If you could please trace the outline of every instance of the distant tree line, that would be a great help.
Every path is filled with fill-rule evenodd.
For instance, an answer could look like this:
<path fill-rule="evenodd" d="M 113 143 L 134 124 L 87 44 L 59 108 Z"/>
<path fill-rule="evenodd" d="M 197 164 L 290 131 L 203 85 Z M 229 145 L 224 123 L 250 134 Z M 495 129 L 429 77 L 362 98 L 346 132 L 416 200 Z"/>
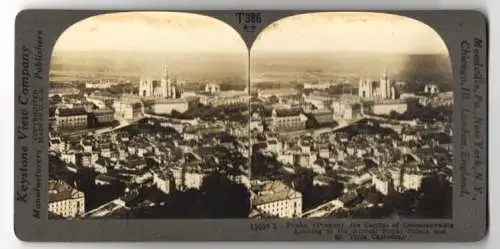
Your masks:
<path fill-rule="evenodd" d="M 389 115 L 381 115 L 392 119 L 403 120 L 411 120 L 418 119 L 424 122 L 432 122 L 436 121 L 445 122 L 451 122 L 452 112 L 452 107 L 448 106 L 439 106 L 435 107 L 429 106 L 424 106 L 419 104 L 415 104 L 410 107 L 406 112 L 402 113 L 398 113 L 392 110 Z"/>
<path fill-rule="evenodd" d="M 239 105 L 235 105 L 215 107 L 207 106 L 202 105 L 188 109 L 187 111 L 183 113 L 173 110 L 169 116 L 173 118 L 184 119 L 190 119 L 199 118 L 205 121 L 218 120 L 226 120 L 236 122 L 241 122 L 246 124 L 248 121 L 248 114 L 244 113 L 248 111 L 248 106 L 244 104 Z"/>

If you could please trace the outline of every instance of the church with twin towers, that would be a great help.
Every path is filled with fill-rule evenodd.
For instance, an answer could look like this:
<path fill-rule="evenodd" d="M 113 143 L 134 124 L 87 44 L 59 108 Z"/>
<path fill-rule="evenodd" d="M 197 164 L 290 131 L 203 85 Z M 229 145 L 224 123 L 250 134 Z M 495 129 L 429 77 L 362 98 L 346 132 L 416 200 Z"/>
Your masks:
<path fill-rule="evenodd" d="M 384 69 L 383 73 L 378 81 L 374 81 L 368 78 L 361 79 L 359 83 L 359 97 L 363 98 L 372 99 L 397 99 L 398 94 L 395 86 L 395 82 L 389 79 L 387 73 L 387 69 Z"/>
<path fill-rule="evenodd" d="M 143 77 L 140 79 L 139 90 L 139 95 L 142 97 L 151 97 L 162 98 L 177 99 L 181 97 L 184 83 L 185 82 L 174 80 L 170 77 L 166 64 L 163 68 L 162 75 L 160 79 L 149 77 Z"/>

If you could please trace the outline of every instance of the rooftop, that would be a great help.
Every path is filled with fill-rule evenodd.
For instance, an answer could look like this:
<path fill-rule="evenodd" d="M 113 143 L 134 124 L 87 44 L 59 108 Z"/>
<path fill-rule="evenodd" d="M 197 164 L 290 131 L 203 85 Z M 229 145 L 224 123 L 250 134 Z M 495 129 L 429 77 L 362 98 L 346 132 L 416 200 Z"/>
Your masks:
<path fill-rule="evenodd" d="M 110 108 L 104 107 L 106 108 L 93 109 L 92 112 L 95 113 L 100 113 L 98 114 L 107 113 L 114 113 L 114 111 Z"/>
<path fill-rule="evenodd" d="M 276 116 L 281 117 L 293 116 L 297 116 L 301 114 L 302 112 L 302 110 L 298 108 L 293 108 L 291 109 L 275 109 L 276 115 Z"/>
<path fill-rule="evenodd" d="M 84 193 L 77 190 L 65 182 L 61 180 L 50 180 L 48 184 L 49 194 L 49 203 L 57 202 L 72 199 L 84 198 Z"/>
<path fill-rule="evenodd" d="M 86 115 L 87 113 L 85 109 L 83 108 L 60 108 L 56 110 L 56 113 L 58 113 L 58 116 L 71 116 Z"/>
<path fill-rule="evenodd" d="M 257 191 L 257 195 L 254 197 L 253 204 L 256 205 L 260 205 L 273 202 L 289 199 L 301 198 L 301 193 L 300 193 L 289 187 L 280 181 L 272 181 L 261 186 Z"/>
<path fill-rule="evenodd" d="M 354 191 L 353 191 L 346 193 L 340 197 L 339 196 L 339 201 L 340 201 L 345 204 L 351 203 L 352 202 L 358 198 L 358 194 Z"/>

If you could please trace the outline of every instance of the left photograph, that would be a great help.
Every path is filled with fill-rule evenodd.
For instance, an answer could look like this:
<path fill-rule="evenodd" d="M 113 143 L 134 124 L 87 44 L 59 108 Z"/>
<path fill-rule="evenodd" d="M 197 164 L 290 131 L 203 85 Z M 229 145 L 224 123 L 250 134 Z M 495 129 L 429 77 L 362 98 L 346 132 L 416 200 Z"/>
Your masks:
<path fill-rule="evenodd" d="M 250 211 L 249 129 L 248 52 L 246 45 L 237 32 L 227 24 L 214 18 L 202 15 L 172 12 L 124 12 L 94 16 L 75 23 L 60 36 L 53 49 L 50 68 L 49 115 L 49 154 L 48 213 L 49 219 L 137 219 L 160 218 L 248 218 Z"/>

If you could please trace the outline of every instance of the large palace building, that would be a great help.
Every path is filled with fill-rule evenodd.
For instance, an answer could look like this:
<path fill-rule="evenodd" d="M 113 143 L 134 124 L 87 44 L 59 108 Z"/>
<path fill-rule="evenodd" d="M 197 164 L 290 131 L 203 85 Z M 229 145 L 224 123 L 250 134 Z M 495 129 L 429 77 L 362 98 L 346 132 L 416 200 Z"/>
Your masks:
<path fill-rule="evenodd" d="M 144 97 L 159 97 L 175 99 L 180 98 L 182 93 L 183 83 L 181 82 L 172 80 L 169 76 L 168 71 L 166 66 L 164 66 L 162 77 L 159 79 L 149 77 L 145 77 L 141 78 L 139 88 L 139 96 Z"/>

